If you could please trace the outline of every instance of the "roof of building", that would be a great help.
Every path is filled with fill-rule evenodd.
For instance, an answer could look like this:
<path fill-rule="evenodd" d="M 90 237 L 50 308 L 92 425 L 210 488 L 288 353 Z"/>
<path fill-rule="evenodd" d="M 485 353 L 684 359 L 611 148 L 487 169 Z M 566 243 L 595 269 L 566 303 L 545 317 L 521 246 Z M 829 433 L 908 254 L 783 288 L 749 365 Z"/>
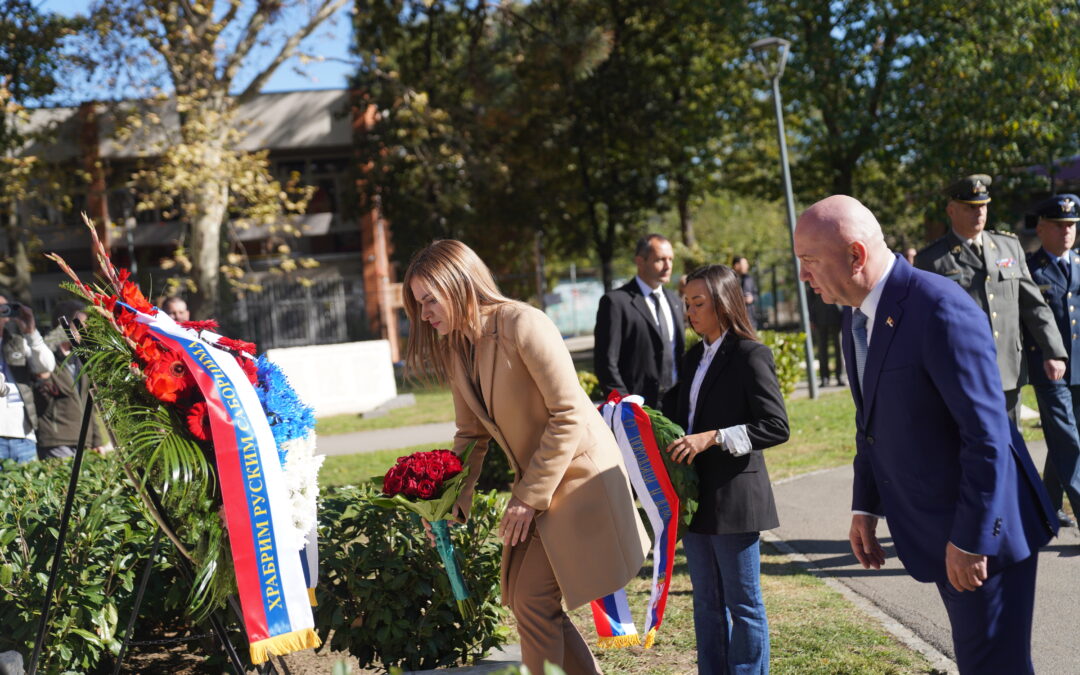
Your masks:
<path fill-rule="evenodd" d="M 236 126 L 244 133 L 239 148 L 250 151 L 261 150 L 282 151 L 313 148 L 348 147 L 351 143 L 352 121 L 348 103 L 348 91 L 343 89 L 285 92 L 262 94 L 241 105 L 236 115 Z M 121 140 L 114 137 L 116 113 L 104 104 L 98 106 L 101 121 L 99 127 L 99 148 L 102 158 L 121 159 L 155 155 L 177 132 L 179 125 L 174 101 L 163 102 L 158 115 L 161 123 L 145 125 L 129 138 Z M 23 154 L 36 155 L 52 161 L 73 158 L 78 152 L 78 107 L 31 110 L 26 126 L 27 131 L 42 131 L 56 125 L 56 140 L 52 142 L 30 141 Z"/>

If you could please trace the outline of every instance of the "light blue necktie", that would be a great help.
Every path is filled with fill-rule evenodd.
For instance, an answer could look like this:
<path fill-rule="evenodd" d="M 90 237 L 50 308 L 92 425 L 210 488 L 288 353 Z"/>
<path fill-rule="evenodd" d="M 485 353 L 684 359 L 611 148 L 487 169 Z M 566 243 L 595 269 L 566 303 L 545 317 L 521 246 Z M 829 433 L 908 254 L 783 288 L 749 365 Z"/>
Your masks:
<path fill-rule="evenodd" d="M 868 317 L 861 310 L 856 308 L 853 312 L 851 329 L 852 333 L 858 379 L 861 393 L 863 390 L 863 377 L 868 349 L 866 326 Z"/>

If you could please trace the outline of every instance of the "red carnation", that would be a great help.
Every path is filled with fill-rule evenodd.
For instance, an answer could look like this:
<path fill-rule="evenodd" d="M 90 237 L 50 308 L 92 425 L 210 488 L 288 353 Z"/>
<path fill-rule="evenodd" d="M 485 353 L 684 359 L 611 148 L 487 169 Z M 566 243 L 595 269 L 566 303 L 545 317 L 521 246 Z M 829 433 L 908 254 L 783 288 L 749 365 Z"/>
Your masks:
<path fill-rule="evenodd" d="M 254 343 L 222 336 L 218 340 L 216 344 L 217 346 L 239 352 L 245 352 L 251 355 L 256 355 L 257 348 Z"/>
<path fill-rule="evenodd" d="M 167 403 L 174 403 L 185 398 L 196 390 L 196 382 L 180 358 L 169 353 L 164 357 L 148 363 L 145 369 L 147 390 L 158 399 Z"/>
<path fill-rule="evenodd" d="M 179 323 L 182 327 L 198 331 L 205 331 L 203 330 L 215 331 L 219 329 L 218 321 L 211 319 L 204 320 L 184 321 Z"/>
<path fill-rule="evenodd" d="M 210 440 L 211 434 L 211 429 L 208 411 L 208 407 L 205 402 L 200 401 L 194 404 L 188 411 L 186 417 L 187 428 L 195 438 L 204 441 Z"/>
<path fill-rule="evenodd" d="M 258 383 L 258 376 L 257 367 L 254 361 L 250 358 L 236 354 L 234 357 L 245 374 L 250 383 L 254 385 Z"/>

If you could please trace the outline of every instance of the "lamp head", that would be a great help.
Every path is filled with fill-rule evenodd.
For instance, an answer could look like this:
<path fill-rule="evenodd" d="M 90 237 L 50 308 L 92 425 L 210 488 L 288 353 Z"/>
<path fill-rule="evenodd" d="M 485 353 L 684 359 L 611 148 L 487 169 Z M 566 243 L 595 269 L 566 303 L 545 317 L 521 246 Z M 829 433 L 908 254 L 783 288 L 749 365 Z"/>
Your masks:
<path fill-rule="evenodd" d="M 756 64 L 769 80 L 778 79 L 782 76 L 790 50 L 790 41 L 776 37 L 768 37 L 757 40 L 750 45 L 751 55 Z"/>

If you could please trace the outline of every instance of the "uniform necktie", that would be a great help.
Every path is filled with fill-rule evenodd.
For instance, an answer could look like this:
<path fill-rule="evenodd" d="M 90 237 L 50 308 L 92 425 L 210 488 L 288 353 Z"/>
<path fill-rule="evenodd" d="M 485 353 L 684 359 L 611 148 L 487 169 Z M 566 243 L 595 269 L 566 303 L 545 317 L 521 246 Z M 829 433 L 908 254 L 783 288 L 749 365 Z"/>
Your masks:
<path fill-rule="evenodd" d="M 1071 282 L 1070 266 L 1068 262 L 1062 258 L 1058 258 L 1058 265 L 1066 281 L 1067 285 Z"/>
<path fill-rule="evenodd" d="M 973 240 L 970 244 L 972 250 L 981 261 L 983 258 L 983 253 L 981 244 L 977 240 Z"/>
<path fill-rule="evenodd" d="M 674 362 L 671 346 L 671 335 L 661 308 L 660 289 L 656 289 L 650 296 L 655 312 L 662 343 L 662 352 L 660 380 L 661 389 L 665 391 L 671 388 Z"/>
<path fill-rule="evenodd" d="M 863 382 L 863 377 L 868 349 L 867 333 L 866 329 L 868 316 L 859 309 L 854 309 L 852 316 L 852 324 L 851 329 L 852 333 L 858 379 L 860 387 L 860 392 L 862 392 Z"/>

